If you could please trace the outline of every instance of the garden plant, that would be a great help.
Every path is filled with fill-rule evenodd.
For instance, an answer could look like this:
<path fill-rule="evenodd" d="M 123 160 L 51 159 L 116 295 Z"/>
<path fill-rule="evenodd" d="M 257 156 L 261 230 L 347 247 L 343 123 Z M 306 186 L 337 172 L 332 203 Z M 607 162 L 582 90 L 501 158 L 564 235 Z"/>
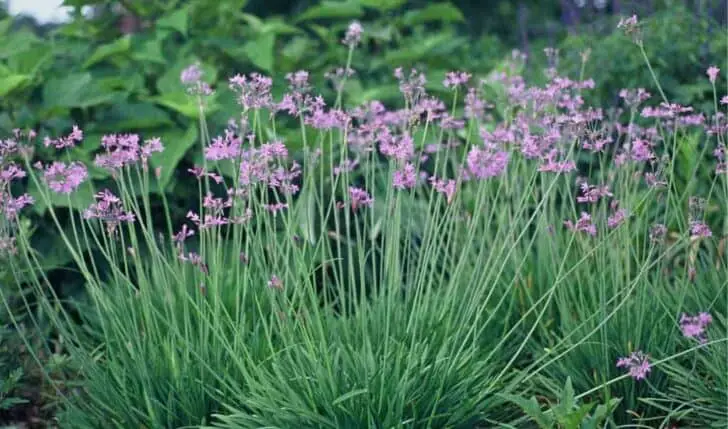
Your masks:
<path fill-rule="evenodd" d="M 24 347 L 42 369 L 43 382 L 58 401 L 57 424 L 70 428 L 453 428 L 724 427 L 728 421 L 728 257 L 725 252 L 728 223 L 727 99 L 717 66 L 704 67 L 714 97 L 707 111 L 673 102 L 664 92 L 650 60 L 641 22 L 633 15 L 618 24 L 623 46 L 643 58 L 654 88 L 621 89 L 618 108 L 608 109 L 585 102 L 596 83 L 584 74 L 589 56 L 583 55 L 580 75 L 565 76 L 558 73 L 555 49 L 545 51 L 551 62 L 537 85 L 522 76 L 524 56 L 516 51 L 501 68 L 481 78 L 465 71 L 448 71 L 436 96 L 425 72 L 404 66 L 391 70 L 399 101 L 352 100 L 345 93 L 366 27 L 354 20 L 339 40 L 348 48 L 346 61 L 326 76 L 333 90 L 324 98 L 304 69 L 286 74 L 284 95 L 274 94 L 274 79 L 256 72 L 213 81 L 201 63 L 189 63 L 174 76 L 198 119 L 189 135 L 164 138 L 119 130 L 91 140 L 81 127 L 71 125 L 60 137 L 19 129 L 0 142 L 0 256 L 22 294 L 18 303 L 1 296 L 14 327 L 51 325 L 53 341 L 40 346 L 24 335 Z M 32 226 L 19 213 L 42 204 L 84 285 L 84 295 L 71 300 L 57 294 L 31 241 Z M 178 223 L 165 190 L 170 173 L 162 160 L 186 138 L 202 149 L 186 173 L 194 185 L 184 222 Z M 223 127 L 209 125 L 210 105 L 225 91 L 237 102 Z M 87 186 L 95 200 L 78 212 L 76 194 Z M 88 163 L 73 157 L 80 145 L 90 152 Z M 37 149 L 54 152 L 54 160 L 37 159 Z M 102 189 L 93 184 L 93 175 L 108 177 Z"/>

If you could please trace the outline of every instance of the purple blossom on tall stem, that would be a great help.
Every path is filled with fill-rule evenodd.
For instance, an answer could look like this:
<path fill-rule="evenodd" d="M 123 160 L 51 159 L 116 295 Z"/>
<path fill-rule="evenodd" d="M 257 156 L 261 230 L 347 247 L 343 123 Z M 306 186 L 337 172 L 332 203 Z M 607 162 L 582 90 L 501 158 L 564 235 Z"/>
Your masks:
<path fill-rule="evenodd" d="M 702 343 L 706 343 L 705 331 L 707 327 L 712 321 L 712 316 L 706 312 L 701 312 L 695 316 L 690 316 L 684 313 L 681 316 L 679 322 L 682 333 L 686 338 L 696 338 Z"/>
<path fill-rule="evenodd" d="M 634 42 L 638 44 L 642 42 L 639 26 L 639 22 L 636 15 L 632 15 L 631 17 L 625 18 L 621 18 L 616 28 L 623 30 L 624 34 L 631 37 Z"/>
<path fill-rule="evenodd" d="M 649 360 L 649 356 L 645 355 L 642 351 L 636 351 L 631 353 L 629 357 L 622 357 L 617 360 L 616 366 L 619 368 L 623 368 L 628 369 L 629 374 L 633 379 L 638 380 L 645 379 L 650 372 L 651 372 L 652 366 Z"/>
<path fill-rule="evenodd" d="M 114 172 L 139 161 L 141 157 L 141 149 L 139 143 L 139 136 L 135 134 L 127 134 L 119 135 L 114 134 L 110 135 L 103 135 L 101 144 L 105 152 L 96 156 L 95 160 L 95 164 L 99 167 L 108 169 Z"/>
<path fill-rule="evenodd" d="M 617 209 L 613 214 L 608 217 L 607 222 L 607 226 L 612 229 L 616 228 L 623 223 L 627 216 L 627 211 L 624 209 Z"/>
<path fill-rule="evenodd" d="M 272 289 L 281 290 L 283 289 L 283 283 L 282 281 L 277 275 L 273 274 L 268 282 L 268 287 Z"/>
<path fill-rule="evenodd" d="M 214 137 L 209 146 L 205 148 L 205 158 L 210 161 L 229 160 L 235 160 L 240 156 L 242 143 L 241 139 L 230 130 L 225 130 L 225 135 Z"/>
<path fill-rule="evenodd" d="M 619 93 L 619 97 L 623 99 L 626 105 L 631 108 L 636 108 L 640 104 L 647 100 L 651 97 L 651 94 L 643 88 L 639 88 L 635 90 L 627 89 L 622 89 Z"/>
<path fill-rule="evenodd" d="M 208 83 L 207 83 L 202 80 L 203 72 L 199 63 L 195 63 L 183 69 L 180 75 L 180 80 L 182 84 L 186 86 L 188 90 L 191 94 L 202 95 L 211 95 L 212 90 Z"/>
<path fill-rule="evenodd" d="M 706 73 L 708 77 L 711 84 L 715 84 L 718 75 L 720 71 L 721 70 L 717 67 L 715 66 L 711 66 L 707 69 Z"/>
<path fill-rule="evenodd" d="M 379 145 L 381 153 L 398 161 L 408 161 L 414 154 L 414 143 L 412 137 L 406 133 L 398 137 L 391 134 L 387 128 L 378 136 Z"/>
<path fill-rule="evenodd" d="M 446 74 L 446 77 L 443 82 L 443 86 L 448 89 L 455 89 L 459 87 L 467 84 L 472 75 L 468 73 L 460 71 L 451 71 Z"/>
<path fill-rule="evenodd" d="M 707 224 L 701 221 L 690 221 L 690 227 L 691 239 L 706 238 L 712 236 L 712 232 Z"/>
<path fill-rule="evenodd" d="M 666 226 L 663 224 L 656 224 L 651 227 L 649 236 L 651 241 L 655 242 L 660 241 L 665 237 L 668 231 Z"/>
<path fill-rule="evenodd" d="M 598 202 L 600 198 L 609 197 L 613 196 L 609 189 L 609 185 L 596 186 L 598 185 L 590 185 L 585 179 L 579 184 L 582 192 L 582 196 L 577 197 L 577 202 L 582 203 L 594 203 Z"/>
<path fill-rule="evenodd" d="M 444 194 L 446 198 L 447 203 L 450 204 L 452 203 L 455 194 L 456 188 L 456 181 L 453 179 L 442 179 L 435 176 L 430 176 L 429 180 L 436 192 Z"/>
<path fill-rule="evenodd" d="M 425 94 L 425 90 L 424 86 L 427 81 L 425 75 L 419 72 L 415 69 L 411 69 L 408 76 L 405 75 L 401 67 L 394 70 L 394 76 L 398 79 L 400 91 L 411 105 L 416 105 L 420 97 L 421 97 Z"/>
<path fill-rule="evenodd" d="M 67 165 L 63 162 L 55 161 L 44 170 L 44 177 L 46 182 L 51 190 L 57 193 L 64 194 L 69 194 L 76 190 L 86 179 L 88 175 L 86 167 L 82 164 L 78 162 L 73 162 Z"/>
<path fill-rule="evenodd" d="M 595 226 L 592 221 L 591 215 L 585 212 L 581 212 L 580 218 L 575 222 L 569 220 L 563 221 L 566 228 L 574 232 L 583 232 L 593 236 L 597 235 L 597 230 Z"/>
<path fill-rule="evenodd" d="M 44 142 L 45 147 L 53 146 L 57 149 L 70 148 L 74 147 L 75 145 L 83 140 L 83 133 L 81 129 L 76 125 L 74 125 L 71 133 L 67 136 L 56 139 L 52 139 L 49 137 L 45 137 Z"/>
<path fill-rule="evenodd" d="M 248 76 L 238 74 L 229 79 L 229 86 L 238 96 L 238 103 L 246 110 L 272 107 L 273 103 L 271 92 L 272 82 L 272 78 L 256 73 L 252 73 Z"/>
<path fill-rule="evenodd" d="M 32 205 L 35 201 L 33 197 L 26 193 L 18 197 L 14 197 L 8 192 L 0 189 L 0 215 L 8 219 L 15 219 L 20 211 L 27 206 Z"/>
<path fill-rule="evenodd" d="M 406 163 L 402 169 L 396 170 L 393 174 L 393 188 L 402 190 L 412 188 L 416 185 L 417 180 L 417 176 L 414 165 L 410 163 Z"/>
<path fill-rule="evenodd" d="M 356 47 L 360 42 L 363 31 L 362 25 L 357 21 L 352 21 L 349 25 L 346 31 L 345 36 L 342 41 L 342 43 L 352 49 Z"/>
<path fill-rule="evenodd" d="M 466 162 L 468 173 L 478 179 L 485 179 L 495 177 L 503 173 L 507 166 L 510 158 L 510 154 L 504 151 L 500 151 L 491 146 L 486 146 L 480 147 L 474 146 L 468 153 Z"/>
<path fill-rule="evenodd" d="M 537 171 L 544 172 L 565 173 L 570 172 L 576 169 L 576 165 L 574 161 L 566 159 L 567 160 L 556 160 L 560 152 L 558 149 L 551 149 L 547 155 L 543 157 L 542 162 Z"/>
<path fill-rule="evenodd" d="M 359 207 L 368 207 L 372 205 L 374 201 L 367 191 L 363 189 L 355 187 L 349 187 L 349 194 L 351 201 L 351 206 L 352 210 L 356 211 Z"/>
<path fill-rule="evenodd" d="M 175 234 L 174 234 L 172 238 L 174 243 L 179 247 L 183 245 L 186 239 L 194 235 L 195 231 L 188 228 L 187 224 L 183 224 L 180 230 Z"/>
<path fill-rule="evenodd" d="M 124 210 L 120 199 L 107 189 L 94 195 L 96 202 L 90 205 L 83 213 L 84 219 L 98 219 L 107 224 L 107 231 L 110 235 L 115 232 L 117 228 L 122 222 L 131 223 L 135 221 L 135 215 Z"/>

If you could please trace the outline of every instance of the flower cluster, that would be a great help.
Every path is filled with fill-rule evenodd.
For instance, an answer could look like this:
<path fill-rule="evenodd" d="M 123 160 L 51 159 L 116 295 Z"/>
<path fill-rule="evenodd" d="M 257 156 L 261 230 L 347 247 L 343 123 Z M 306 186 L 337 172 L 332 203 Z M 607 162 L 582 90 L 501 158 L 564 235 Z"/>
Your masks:
<path fill-rule="evenodd" d="M 647 355 L 640 351 L 635 351 L 628 356 L 619 358 L 616 365 L 619 368 L 623 368 L 627 369 L 630 376 L 636 380 L 640 380 L 645 379 L 650 372 L 651 372 L 652 366 Z"/>
<path fill-rule="evenodd" d="M 164 148 L 159 138 L 153 138 L 145 141 L 144 144 L 140 144 L 140 137 L 136 134 L 114 134 L 103 136 L 101 142 L 104 152 L 96 156 L 95 161 L 96 166 L 110 170 L 115 174 L 124 167 L 134 165 L 141 160 L 143 169 L 148 168 L 148 160 L 152 154 L 162 152 Z"/>
<path fill-rule="evenodd" d="M 95 195 L 96 202 L 90 205 L 83 213 L 84 219 L 98 219 L 106 224 L 108 234 L 115 233 L 119 225 L 124 222 L 131 223 L 135 221 L 135 217 L 133 213 L 124 210 L 121 199 L 116 196 L 109 190 L 105 190 Z"/>
<path fill-rule="evenodd" d="M 682 314 L 679 321 L 681 331 L 685 337 L 698 339 L 702 343 L 706 342 L 705 332 L 706 328 L 712 321 L 712 316 L 706 312 L 701 312 L 695 316 L 690 316 L 686 314 Z"/>

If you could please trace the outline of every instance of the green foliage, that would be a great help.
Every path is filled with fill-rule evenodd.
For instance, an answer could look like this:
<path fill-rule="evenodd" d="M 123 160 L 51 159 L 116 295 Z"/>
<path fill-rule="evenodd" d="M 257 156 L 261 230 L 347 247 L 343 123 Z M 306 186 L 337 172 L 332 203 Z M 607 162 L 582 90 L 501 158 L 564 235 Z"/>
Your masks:
<path fill-rule="evenodd" d="M 503 395 L 506 399 L 518 405 L 540 429 L 550 429 L 554 428 L 565 429 L 594 429 L 601 428 L 619 403 L 620 399 L 612 399 L 606 404 L 600 404 L 594 409 L 595 403 L 578 404 L 571 381 L 571 377 L 567 377 L 566 383 L 558 399 L 558 403 L 544 411 L 535 396 L 527 400 L 522 397 L 514 395 Z"/>

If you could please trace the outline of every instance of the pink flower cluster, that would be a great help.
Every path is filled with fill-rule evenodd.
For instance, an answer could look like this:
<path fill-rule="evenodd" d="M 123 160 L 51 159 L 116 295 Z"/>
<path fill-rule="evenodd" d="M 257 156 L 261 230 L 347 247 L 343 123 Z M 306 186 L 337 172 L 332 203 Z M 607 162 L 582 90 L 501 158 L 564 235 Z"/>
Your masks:
<path fill-rule="evenodd" d="M 645 379 L 652 369 L 652 366 L 647 355 L 640 351 L 635 351 L 628 356 L 619 358 L 616 365 L 619 368 L 623 368 L 627 369 L 630 376 L 636 380 L 641 380 Z"/>

